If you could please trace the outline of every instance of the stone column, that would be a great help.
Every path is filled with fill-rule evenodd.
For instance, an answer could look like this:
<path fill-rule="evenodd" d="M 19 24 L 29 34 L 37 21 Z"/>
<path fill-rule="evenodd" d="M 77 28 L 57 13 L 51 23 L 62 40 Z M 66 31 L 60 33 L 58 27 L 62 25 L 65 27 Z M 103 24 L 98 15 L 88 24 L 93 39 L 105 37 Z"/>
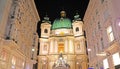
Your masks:
<path fill-rule="evenodd" d="M 38 60 L 38 68 L 36 69 L 42 69 L 42 61 L 40 60 Z"/>
<path fill-rule="evenodd" d="M 69 39 L 69 53 L 74 54 L 74 50 L 73 41 L 72 39 Z"/>
<path fill-rule="evenodd" d="M 55 47 L 54 51 L 55 49 L 55 54 L 59 53 L 58 52 L 58 44 L 57 40 L 55 40 L 54 49 Z"/>
<path fill-rule="evenodd" d="M 39 51 L 39 55 L 43 53 L 43 49 L 42 51 L 43 47 L 43 42 L 41 38 L 40 39 L 40 46 Z"/>
<path fill-rule="evenodd" d="M 67 55 L 68 52 L 68 39 L 65 39 L 65 49 L 64 50 Z"/>
<path fill-rule="evenodd" d="M 54 50 L 53 47 L 54 49 L 54 43 L 52 38 L 50 41 L 49 53 L 49 54 L 53 54 Z"/>

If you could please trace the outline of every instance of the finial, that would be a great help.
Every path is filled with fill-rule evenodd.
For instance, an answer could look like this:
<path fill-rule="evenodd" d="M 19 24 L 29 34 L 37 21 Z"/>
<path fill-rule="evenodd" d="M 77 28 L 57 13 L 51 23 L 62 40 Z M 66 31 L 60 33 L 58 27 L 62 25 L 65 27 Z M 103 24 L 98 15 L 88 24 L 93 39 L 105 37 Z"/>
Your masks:
<path fill-rule="evenodd" d="M 60 16 L 64 18 L 65 16 L 66 18 L 66 13 L 63 9 L 60 13 L 62 15 Z"/>
<path fill-rule="evenodd" d="M 76 15 L 74 16 L 74 20 L 72 21 L 81 20 L 80 15 L 79 16 L 78 11 L 76 11 Z"/>
<path fill-rule="evenodd" d="M 41 22 L 46 22 L 51 23 L 49 20 L 49 18 L 47 14 L 46 12 L 46 14 L 43 21 Z"/>

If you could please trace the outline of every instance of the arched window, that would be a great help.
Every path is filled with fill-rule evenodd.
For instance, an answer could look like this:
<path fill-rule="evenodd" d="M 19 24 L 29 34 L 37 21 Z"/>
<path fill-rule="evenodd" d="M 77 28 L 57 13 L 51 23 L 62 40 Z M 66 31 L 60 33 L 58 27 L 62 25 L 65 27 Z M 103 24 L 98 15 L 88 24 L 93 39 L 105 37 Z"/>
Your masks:
<path fill-rule="evenodd" d="M 80 31 L 79 30 L 78 26 L 77 28 L 76 26 L 76 32 Z"/>
<path fill-rule="evenodd" d="M 48 30 L 46 29 L 45 28 L 44 33 L 48 33 Z"/>

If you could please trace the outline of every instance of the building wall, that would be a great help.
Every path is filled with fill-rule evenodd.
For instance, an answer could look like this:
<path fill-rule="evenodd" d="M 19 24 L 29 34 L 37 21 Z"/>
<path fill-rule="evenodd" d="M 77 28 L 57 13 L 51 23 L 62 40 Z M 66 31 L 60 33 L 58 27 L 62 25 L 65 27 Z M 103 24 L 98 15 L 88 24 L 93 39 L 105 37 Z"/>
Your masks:
<path fill-rule="evenodd" d="M 37 55 L 38 41 L 38 36 L 36 32 L 37 26 L 37 22 L 39 21 L 39 17 L 34 3 L 34 0 L 1 0 L 0 3 L 0 28 L 1 26 L 0 33 L 0 69 L 29 69 L 33 69 L 33 64 L 35 64 L 37 59 Z"/>
<path fill-rule="evenodd" d="M 118 53 L 120 54 L 120 32 L 119 34 L 120 26 L 119 24 L 120 20 L 119 22 L 120 12 L 119 14 L 120 8 L 118 6 L 120 1 L 118 0 L 98 0 L 100 1 L 94 0 L 90 0 L 87 10 L 84 17 L 84 28 L 86 32 L 87 47 L 88 51 L 89 59 L 89 67 L 94 67 L 95 69 L 98 68 L 102 68 L 106 65 L 103 64 L 103 60 L 107 58 L 108 60 L 108 64 L 110 69 L 115 69 L 115 66 L 117 65 L 114 65 L 113 54 Z M 111 26 L 114 39 L 111 42 L 109 38 L 109 34 L 107 33 L 107 29 L 110 25 Z M 106 54 L 108 55 L 105 55 Z"/>
<path fill-rule="evenodd" d="M 0 37 L 4 37 L 5 33 L 5 30 L 8 18 L 10 7 L 12 3 L 12 1 L 10 0 L 1 0 L 0 3 L 0 28 L 2 28 L 0 31 Z"/>

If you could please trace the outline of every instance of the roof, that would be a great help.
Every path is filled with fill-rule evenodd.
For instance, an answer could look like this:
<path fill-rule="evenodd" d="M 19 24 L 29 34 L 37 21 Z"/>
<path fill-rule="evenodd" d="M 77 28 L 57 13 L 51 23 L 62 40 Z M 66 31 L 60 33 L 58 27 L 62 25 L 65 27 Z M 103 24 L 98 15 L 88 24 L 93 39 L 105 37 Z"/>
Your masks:
<path fill-rule="evenodd" d="M 61 18 L 59 19 L 55 19 L 52 26 L 52 30 L 59 29 L 63 28 L 70 29 L 72 28 L 72 24 L 70 19 L 66 18 Z"/>

